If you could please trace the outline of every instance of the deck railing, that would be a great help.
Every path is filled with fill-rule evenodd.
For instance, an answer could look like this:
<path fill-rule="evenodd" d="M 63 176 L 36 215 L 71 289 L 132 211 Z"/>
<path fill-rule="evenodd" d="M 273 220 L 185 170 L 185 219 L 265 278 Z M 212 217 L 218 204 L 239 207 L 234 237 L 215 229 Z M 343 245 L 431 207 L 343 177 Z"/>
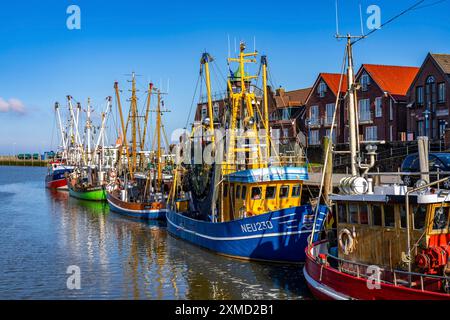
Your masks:
<path fill-rule="evenodd" d="M 424 274 L 393 269 L 391 270 L 384 269 L 377 266 L 379 274 L 379 280 L 381 283 L 390 284 L 395 286 L 408 287 L 416 289 L 438 291 L 445 293 L 443 287 L 446 286 L 449 288 L 450 282 L 450 277 L 428 274 Z M 362 263 L 350 261 L 327 254 L 327 261 L 331 266 L 336 268 L 341 272 L 349 274 L 363 279 L 372 280 L 374 279 L 374 266 L 369 265 Z"/>

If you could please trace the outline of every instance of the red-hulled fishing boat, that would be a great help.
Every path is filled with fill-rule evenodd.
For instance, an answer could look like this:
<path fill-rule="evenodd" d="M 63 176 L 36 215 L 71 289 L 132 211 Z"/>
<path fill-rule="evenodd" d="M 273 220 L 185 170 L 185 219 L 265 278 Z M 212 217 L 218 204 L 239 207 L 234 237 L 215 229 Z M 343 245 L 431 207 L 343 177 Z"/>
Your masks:
<path fill-rule="evenodd" d="M 45 179 L 46 187 L 50 189 L 67 189 L 67 175 L 73 171 L 74 167 L 66 165 L 61 162 L 51 162 L 48 167 L 48 171 Z"/>
<path fill-rule="evenodd" d="M 348 89 L 346 97 L 349 123 L 349 152 L 351 159 L 351 175 L 341 180 L 338 194 L 329 194 L 329 200 L 336 219 L 336 230 L 327 234 L 327 240 L 310 243 L 306 250 L 306 260 L 304 270 L 304 276 L 311 291 L 318 299 L 336 299 L 393 300 L 450 299 L 450 191 L 440 188 L 448 179 L 436 179 L 430 183 L 430 166 L 428 162 L 428 141 L 426 137 L 418 137 L 418 143 L 421 178 L 414 187 L 409 188 L 401 183 L 401 175 L 406 173 L 374 173 L 368 172 L 375 166 L 376 152 L 376 141 L 365 141 L 367 151 L 364 156 L 359 150 L 355 96 L 355 89 L 352 56 L 352 43 L 349 35 L 346 50 L 348 60 L 347 69 Z M 369 159 L 365 162 L 361 162 L 364 157 Z"/>

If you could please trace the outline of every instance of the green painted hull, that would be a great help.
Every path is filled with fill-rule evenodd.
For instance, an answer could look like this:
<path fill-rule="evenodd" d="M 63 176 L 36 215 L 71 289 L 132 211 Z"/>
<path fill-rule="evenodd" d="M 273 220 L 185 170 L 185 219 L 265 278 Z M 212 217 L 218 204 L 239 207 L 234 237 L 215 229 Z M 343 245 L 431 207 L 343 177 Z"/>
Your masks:
<path fill-rule="evenodd" d="M 106 201 L 106 191 L 104 188 L 100 187 L 94 189 L 82 191 L 75 191 L 74 189 L 70 188 L 69 189 L 69 193 L 72 197 L 84 200 L 95 201 Z"/>

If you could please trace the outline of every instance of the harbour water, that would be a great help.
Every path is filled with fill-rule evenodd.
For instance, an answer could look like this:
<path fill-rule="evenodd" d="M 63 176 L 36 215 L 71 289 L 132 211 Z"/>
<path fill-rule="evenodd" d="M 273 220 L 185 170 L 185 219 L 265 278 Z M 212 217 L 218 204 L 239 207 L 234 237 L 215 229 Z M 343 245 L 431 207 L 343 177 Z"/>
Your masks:
<path fill-rule="evenodd" d="M 168 234 L 163 224 L 143 222 L 125 218 L 109 211 L 107 204 L 82 201 L 70 198 L 67 192 L 52 192 L 44 188 L 44 178 L 47 168 L 27 167 L 0 167 L 0 299 L 311 299 L 299 266 L 283 266 L 241 261 L 220 256 L 173 238 Z M 80 289 L 68 289 L 67 280 L 70 275 L 66 273 L 69 266 L 78 266 L 80 271 Z"/>

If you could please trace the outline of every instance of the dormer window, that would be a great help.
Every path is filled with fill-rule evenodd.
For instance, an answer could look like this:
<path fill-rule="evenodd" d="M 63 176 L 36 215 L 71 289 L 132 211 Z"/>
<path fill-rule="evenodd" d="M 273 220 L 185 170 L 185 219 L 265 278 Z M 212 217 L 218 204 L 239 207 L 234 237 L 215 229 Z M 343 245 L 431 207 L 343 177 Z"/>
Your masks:
<path fill-rule="evenodd" d="M 363 73 L 361 76 L 360 81 L 362 91 L 367 91 L 368 89 L 368 85 L 370 85 L 370 78 L 368 74 L 367 73 Z"/>
<path fill-rule="evenodd" d="M 327 84 L 326 86 L 325 82 L 321 81 L 319 84 L 318 89 L 318 93 L 320 97 L 324 97 L 327 90 Z"/>

